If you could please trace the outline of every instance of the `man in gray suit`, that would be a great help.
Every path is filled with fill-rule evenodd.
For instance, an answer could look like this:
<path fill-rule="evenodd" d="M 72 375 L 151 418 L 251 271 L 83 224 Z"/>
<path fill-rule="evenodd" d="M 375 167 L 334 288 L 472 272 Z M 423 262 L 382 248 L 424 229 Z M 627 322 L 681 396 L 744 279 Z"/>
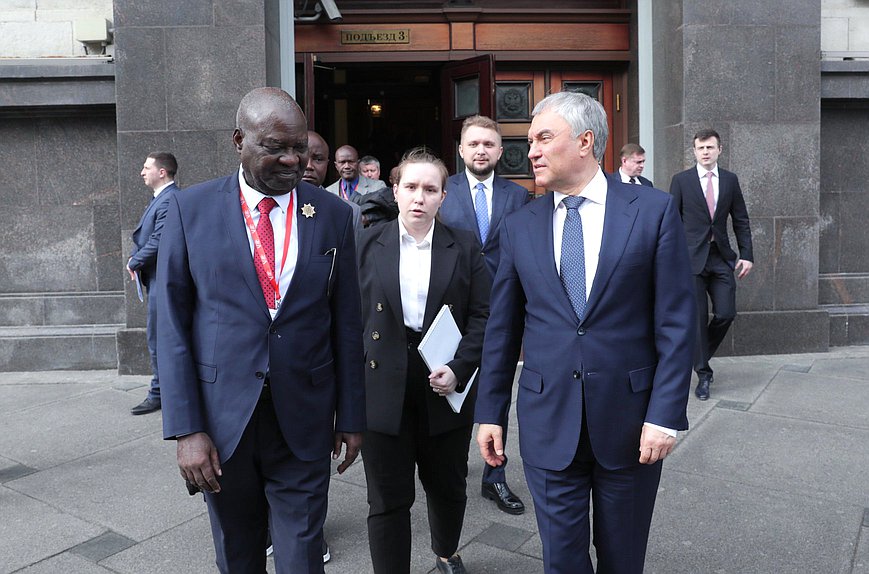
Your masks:
<path fill-rule="evenodd" d="M 325 189 L 347 200 L 353 200 L 354 196 L 364 195 L 383 188 L 384 186 L 382 182 L 370 179 L 359 173 L 359 156 L 357 150 L 348 144 L 337 148 L 335 156 L 335 167 L 341 177 Z"/>
<path fill-rule="evenodd" d="M 148 301 L 148 310 L 146 331 L 151 367 L 153 373 L 148 395 L 141 403 L 131 409 L 131 414 L 138 415 L 154 412 L 161 409 L 161 402 L 156 352 L 156 307 L 151 288 L 156 272 L 157 254 L 169 200 L 173 193 L 178 189 L 174 182 L 174 177 L 177 171 L 177 161 L 173 154 L 166 152 L 153 152 L 147 158 L 140 173 L 146 186 L 152 190 L 153 196 L 132 236 L 134 246 L 126 267 L 129 276 L 147 291 Z"/>

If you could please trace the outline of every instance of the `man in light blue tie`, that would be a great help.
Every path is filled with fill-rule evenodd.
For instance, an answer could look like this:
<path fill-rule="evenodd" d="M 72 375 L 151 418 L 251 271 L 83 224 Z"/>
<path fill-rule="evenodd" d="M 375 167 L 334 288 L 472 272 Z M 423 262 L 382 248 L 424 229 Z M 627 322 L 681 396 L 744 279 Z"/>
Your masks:
<path fill-rule="evenodd" d="M 688 428 L 686 409 L 691 373 L 696 313 L 685 235 L 673 197 L 661 191 L 620 182 L 604 175 L 600 168 L 608 134 L 606 113 L 598 101 L 582 94 L 562 92 L 547 97 L 535 107 L 528 137 L 535 183 L 550 193 L 510 215 L 502 224 L 500 261 L 493 285 L 475 409 L 481 455 L 490 466 L 503 462 L 503 431 L 512 398 L 514 363 L 524 343 L 524 362 L 518 381 L 517 414 L 520 446 L 527 484 L 535 503 L 546 574 L 592 574 L 590 504 L 593 499 L 597 573 L 641 574 L 663 461 L 674 446 L 676 431 Z"/>
<path fill-rule="evenodd" d="M 495 168 L 503 152 L 500 127 L 497 122 L 486 116 L 470 116 L 464 121 L 458 150 L 466 168 L 449 178 L 446 187 L 447 194 L 439 211 L 440 219 L 450 227 L 472 231 L 478 236 L 488 271 L 493 278 L 499 262 L 499 240 L 500 224 L 506 216 L 524 205 L 529 199 L 528 191 L 523 187 L 511 181 L 495 175 Z M 524 512 L 524 502 L 513 493 L 506 481 L 505 462 L 502 466 L 495 467 L 485 464 L 482 475 L 481 494 L 486 498 L 495 501 L 499 509 L 510 514 L 520 514 Z M 515 371 L 515 361 L 512 366 Z"/>

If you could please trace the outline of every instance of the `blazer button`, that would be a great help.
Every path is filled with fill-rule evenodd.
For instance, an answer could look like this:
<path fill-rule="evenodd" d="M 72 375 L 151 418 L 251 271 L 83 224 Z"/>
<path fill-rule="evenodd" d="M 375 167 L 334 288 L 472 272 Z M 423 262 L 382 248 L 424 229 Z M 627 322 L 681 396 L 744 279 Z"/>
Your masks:
<path fill-rule="evenodd" d="M 258 370 L 255 374 L 255 377 L 258 379 L 263 379 L 265 376 L 263 372 L 259 371 Z"/>
<path fill-rule="evenodd" d="M 573 373 L 573 378 L 576 379 L 581 379 L 582 375 L 581 376 L 581 372 L 574 370 Z"/>
<path fill-rule="evenodd" d="M 380 339 L 380 335 L 378 331 L 373 331 L 371 334 L 371 338 L 374 340 L 378 340 Z"/>
<path fill-rule="evenodd" d="M 578 327 L 577 334 L 578 336 L 582 336 L 586 334 L 586 330 L 584 328 L 580 327 L 579 329 Z"/>
<path fill-rule="evenodd" d="M 274 328 L 272 328 L 269 330 L 270 334 L 276 334 L 277 332 L 278 331 Z"/>
<path fill-rule="evenodd" d="M 375 369 L 378 367 L 378 363 L 374 360 L 369 361 L 369 365 L 371 369 Z"/>
<path fill-rule="evenodd" d="M 376 311 L 378 312 L 382 312 L 383 310 L 383 304 L 380 302 L 379 301 L 376 305 Z"/>

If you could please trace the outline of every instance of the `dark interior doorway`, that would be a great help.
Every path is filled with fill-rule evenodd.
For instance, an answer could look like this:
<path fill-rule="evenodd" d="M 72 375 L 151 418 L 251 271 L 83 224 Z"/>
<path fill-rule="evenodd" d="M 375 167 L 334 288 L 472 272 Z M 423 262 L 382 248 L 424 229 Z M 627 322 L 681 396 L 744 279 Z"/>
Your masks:
<path fill-rule="evenodd" d="M 334 151 L 342 145 L 349 144 L 356 148 L 361 156 L 372 155 L 381 161 L 381 179 L 387 182 L 390 169 L 398 164 L 404 152 L 414 147 L 425 145 L 437 153 L 441 148 L 440 64 L 341 63 L 337 64 L 316 64 L 314 69 L 315 105 L 315 128 L 328 141 L 334 158 Z M 327 179 L 331 182 L 338 178 L 333 165 Z"/>

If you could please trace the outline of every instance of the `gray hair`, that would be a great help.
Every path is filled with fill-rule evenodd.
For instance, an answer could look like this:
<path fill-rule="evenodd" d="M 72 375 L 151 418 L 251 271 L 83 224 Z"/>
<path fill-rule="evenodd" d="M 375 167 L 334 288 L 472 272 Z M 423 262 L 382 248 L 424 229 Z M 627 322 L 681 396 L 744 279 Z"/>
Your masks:
<path fill-rule="evenodd" d="M 595 99 L 581 93 L 571 92 L 559 92 L 548 96 L 539 102 L 533 109 L 532 117 L 549 110 L 563 118 L 571 128 L 571 136 L 575 138 L 589 129 L 594 135 L 593 153 L 596 160 L 600 161 L 604 154 L 608 137 L 607 117 L 603 106 Z"/>

